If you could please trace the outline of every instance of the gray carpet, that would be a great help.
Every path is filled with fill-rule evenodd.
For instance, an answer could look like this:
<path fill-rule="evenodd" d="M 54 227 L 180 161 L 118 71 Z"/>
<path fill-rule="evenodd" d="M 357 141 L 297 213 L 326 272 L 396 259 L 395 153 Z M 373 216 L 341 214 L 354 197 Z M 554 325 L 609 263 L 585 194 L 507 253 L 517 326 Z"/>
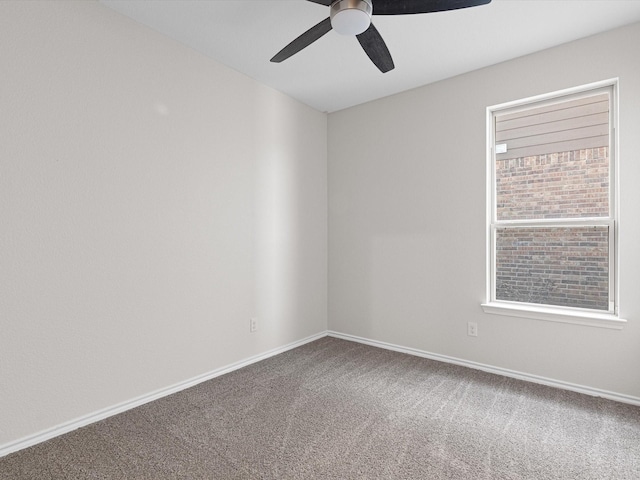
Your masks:
<path fill-rule="evenodd" d="M 332 338 L 323 339 L 0 459 L 0 480 L 9 479 L 461 479 L 640 479 L 640 408 L 524 382 Z"/>

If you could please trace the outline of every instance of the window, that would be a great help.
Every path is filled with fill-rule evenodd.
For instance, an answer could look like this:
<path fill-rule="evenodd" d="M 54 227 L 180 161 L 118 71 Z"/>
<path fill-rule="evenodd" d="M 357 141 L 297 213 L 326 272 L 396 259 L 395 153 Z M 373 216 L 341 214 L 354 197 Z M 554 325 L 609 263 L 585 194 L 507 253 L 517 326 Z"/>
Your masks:
<path fill-rule="evenodd" d="M 489 108 L 488 201 L 488 272 L 487 303 L 482 305 L 486 312 L 589 324 L 619 328 L 621 320 L 617 318 L 615 267 L 616 263 L 615 136 L 614 124 L 615 82 L 608 83 Z"/>

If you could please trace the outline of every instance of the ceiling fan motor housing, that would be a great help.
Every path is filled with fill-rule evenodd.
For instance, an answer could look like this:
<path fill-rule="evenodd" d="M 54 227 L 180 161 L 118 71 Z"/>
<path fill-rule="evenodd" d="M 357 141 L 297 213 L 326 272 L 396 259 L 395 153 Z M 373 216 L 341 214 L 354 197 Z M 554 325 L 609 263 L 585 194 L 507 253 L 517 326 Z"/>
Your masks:
<path fill-rule="evenodd" d="M 368 29 L 371 23 L 371 19 L 373 8 L 371 0 L 338 0 L 331 4 L 330 10 L 331 26 L 338 33 L 344 35 L 359 35 Z"/>

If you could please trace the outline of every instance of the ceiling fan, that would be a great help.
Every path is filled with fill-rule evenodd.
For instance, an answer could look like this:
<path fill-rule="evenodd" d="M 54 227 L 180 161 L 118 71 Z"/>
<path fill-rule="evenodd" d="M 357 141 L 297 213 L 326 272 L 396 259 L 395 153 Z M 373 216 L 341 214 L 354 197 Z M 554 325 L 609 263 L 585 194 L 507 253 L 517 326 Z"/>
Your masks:
<path fill-rule="evenodd" d="M 286 46 L 272 58 L 271 62 L 280 63 L 311 44 L 333 29 L 338 33 L 344 35 L 355 35 L 365 52 L 382 73 L 386 73 L 394 68 L 393 60 L 383 39 L 371 21 L 371 15 L 398 15 L 427 13 L 445 11 L 477 6 L 490 3 L 492 0 L 307 0 L 311 2 L 330 7 L 330 16 L 305 32 Z"/>

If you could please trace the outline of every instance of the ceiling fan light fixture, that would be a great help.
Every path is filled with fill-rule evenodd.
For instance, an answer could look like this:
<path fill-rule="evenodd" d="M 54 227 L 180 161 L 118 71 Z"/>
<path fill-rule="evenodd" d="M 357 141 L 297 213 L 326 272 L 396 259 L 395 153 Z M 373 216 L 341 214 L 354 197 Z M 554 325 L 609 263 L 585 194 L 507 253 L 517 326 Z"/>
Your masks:
<path fill-rule="evenodd" d="M 330 14 L 332 28 L 338 33 L 344 35 L 359 35 L 368 29 L 371 23 L 371 17 L 373 9 L 372 4 L 370 0 L 338 0 L 331 5 Z"/>
<path fill-rule="evenodd" d="M 270 62 L 280 63 L 315 42 L 332 30 L 343 35 L 355 36 L 366 54 L 375 66 L 383 73 L 389 72 L 395 68 L 393 60 L 384 40 L 371 21 L 372 15 L 406 15 L 454 10 L 487 4 L 493 0 L 376 0 L 376 8 L 374 13 L 373 0 L 306 0 L 319 5 L 328 6 L 330 10 L 329 16 L 303 33 L 283 48 L 272 58 Z"/>

